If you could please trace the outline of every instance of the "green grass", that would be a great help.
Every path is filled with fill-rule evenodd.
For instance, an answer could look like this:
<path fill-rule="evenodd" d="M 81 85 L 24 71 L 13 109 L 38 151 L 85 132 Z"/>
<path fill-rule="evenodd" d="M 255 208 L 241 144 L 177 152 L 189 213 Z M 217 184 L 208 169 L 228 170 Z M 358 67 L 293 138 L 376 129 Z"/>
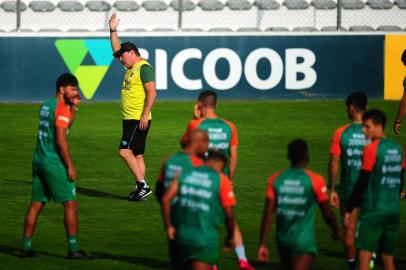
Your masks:
<path fill-rule="evenodd" d="M 135 186 L 130 173 L 118 155 L 118 145 L 121 134 L 120 106 L 116 103 L 82 104 L 69 137 L 72 156 L 78 172 L 79 232 L 79 245 L 97 258 L 91 261 L 73 262 L 65 259 L 67 248 L 63 224 L 62 205 L 49 202 L 40 217 L 32 245 L 40 257 L 29 259 L 19 259 L 17 255 L 20 248 L 24 214 L 30 201 L 31 184 L 31 161 L 36 141 L 38 104 L 0 104 L 0 269 L 121 269 L 169 269 L 166 241 L 158 204 L 153 196 L 144 203 L 131 203 L 122 198 Z M 326 176 L 329 144 L 334 130 L 347 122 L 343 101 L 279 102 L 265 102 L 231 101 L 219 103 L 218 113 L 237 124 L 239 139 L 239 162 L 235 180 L 235 190 L 238 202 L 235 210 L 236 218 L 244 235 L 246 249 L 250 259 L 255 260 L 267 178 L 273 172 L 288 165 L 286 158 L 286 144 L 294 138 L 301 137 L 309 142 L 311 159 L 310 168 Z M 193 102 L 158 102 L 153 111 L 154 118 L 148 139 L 146 154 L 147 170 L 147 180 L 154 186 L 162 157 L 179 150 L 179 139 L 191 117 Z M 331 240 L 328 228 L 318 215 L 317 222 L 317 240 L 320 253 L 316 260 L 314 269 L 346 269 L 341 244 Z M 400 268 L 406 269 L 406 246 L 402 240 L 406 239 L 406 204 L 402 201 L 402 216 L 396 256 Z M 391 126 L 398 102 L 371 101 L 369 106 L 383 109 L 389 117 L 387 133 L 392 138 Z M 271 265 L 266 266 L 257 264 L 257 269 L 278 269 L 278 262 L 273 232 L 269 240 L 271 255 Z M 236 269 L 234 253 L 221 253 L 220 266 L 224 269 Z M 404 143 L 406 138 L 406 128 L 396 140 Z"/>

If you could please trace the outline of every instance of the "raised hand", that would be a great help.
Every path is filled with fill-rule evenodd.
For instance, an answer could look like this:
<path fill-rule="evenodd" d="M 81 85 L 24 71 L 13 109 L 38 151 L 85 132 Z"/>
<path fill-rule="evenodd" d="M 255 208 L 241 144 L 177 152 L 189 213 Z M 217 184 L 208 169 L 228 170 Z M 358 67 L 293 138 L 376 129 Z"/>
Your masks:
<path fill-rule="evenodd" d="M 115 12 L 113 13 L 112 14 L 110 18 L 109 23 L 110 30 L 116 30 L 117 26 L 118 28 L 119 22 L 121 20 L 117 19 L 116 13 Z"/>

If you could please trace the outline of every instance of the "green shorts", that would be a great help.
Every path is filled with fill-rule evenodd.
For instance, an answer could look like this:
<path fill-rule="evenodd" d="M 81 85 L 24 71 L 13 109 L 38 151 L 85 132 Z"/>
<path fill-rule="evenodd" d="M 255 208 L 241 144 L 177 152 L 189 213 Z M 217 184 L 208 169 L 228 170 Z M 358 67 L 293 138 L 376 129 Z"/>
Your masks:
<path fill-rule="evenodd" d="M 42 167 L 33 165 L 33 170 L 32 193 L 32 202 L 48 202 L 52 198 L 56 202 L 62 202 L 76 200 L 76 187 L 74 182 L 69 181 L 67 172 L 65 167 L 61 166 L 52 166 Z"/>
<path fill-rule="evenodd" d="M 360 216 L 357 226 L 356 237 L 356 247 L 359 249 L 372 252 L 379 251 L 377 252 L 382 253 L 388 255 L 394 255 L 397 236 L 398 231 L 400 222 L 400 214 L 391 214 L 387 215 L 376 215 L 372 217 L 370 216 L 366 217 Z"/>
<path fill-rule="evenodd" d="M 206 263 L 214 266 L 217 262 L 219 257 L 219 253 L 218 246 L 209 246 L 211 247 L 186 245 L 178 243 L 172 240 L 169 244 L 169 252 L 171 259 L 173 269 L 182 269 L 182 265 L 189 262 L 194 261 L 198 261 Z"/>

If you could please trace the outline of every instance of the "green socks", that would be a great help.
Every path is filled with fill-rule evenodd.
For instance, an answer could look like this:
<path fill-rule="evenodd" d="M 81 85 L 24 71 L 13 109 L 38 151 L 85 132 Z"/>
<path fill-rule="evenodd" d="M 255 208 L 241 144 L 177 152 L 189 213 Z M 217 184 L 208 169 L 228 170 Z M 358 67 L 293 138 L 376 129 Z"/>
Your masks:
<path fill-rule="evenodd" d="M 74 253 L 78 251 L 78 246 L 77 235 L 72 235 L 74 236 L 68 236 L 68 240 L 67 238 L 68 243 L 68 247 L 70 252 Z"/>
<path fill-rule="evenodd" d="M 32 247 L 32 237 L 24 236 L 23 239 L 23 245 L 22 249 L 25 251 L 31 251 Z"/>

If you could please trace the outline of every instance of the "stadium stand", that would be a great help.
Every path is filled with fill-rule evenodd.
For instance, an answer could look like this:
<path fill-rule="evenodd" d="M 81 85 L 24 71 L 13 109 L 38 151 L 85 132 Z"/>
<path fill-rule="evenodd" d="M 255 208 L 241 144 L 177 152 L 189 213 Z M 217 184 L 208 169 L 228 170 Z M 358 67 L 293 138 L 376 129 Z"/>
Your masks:
<path fill-rule="evenodd" d="M 265 31 L 269 32 L 298 31 L 299 27 L 308 26 L 308 30 L 312 32 L 318 29 L 322 31 L 336 31 L 337 17 L 337 0 L 183 0 L 182 28 L 189 29 L 183 32 L 192 32 L 192 29 L 207 31 L 249 31 Z M 119 13 L 120 20 L 120 29 L 130 32 L 140 32 L 137 30 L 155 31 L 162 28 L 177 29 L 178 25 L 179 0 L 22 0 L 21 5 L 21 28 L 36 31 L 43 29 L 58 29 L 64 32 L 74 29 L 80 29 L 88 31 L 108 31 L 107 20 L 114 9 Z M 342 29 L 357 29 L 351 31 L 379 31 L 390 32 L 405 31 L 406 23 L 406 0 L 342 0 Z M 14 31 L 16 27 L 16 1 L 10 0 L 0 0 L 0 30 L 7 32 Z"/>

